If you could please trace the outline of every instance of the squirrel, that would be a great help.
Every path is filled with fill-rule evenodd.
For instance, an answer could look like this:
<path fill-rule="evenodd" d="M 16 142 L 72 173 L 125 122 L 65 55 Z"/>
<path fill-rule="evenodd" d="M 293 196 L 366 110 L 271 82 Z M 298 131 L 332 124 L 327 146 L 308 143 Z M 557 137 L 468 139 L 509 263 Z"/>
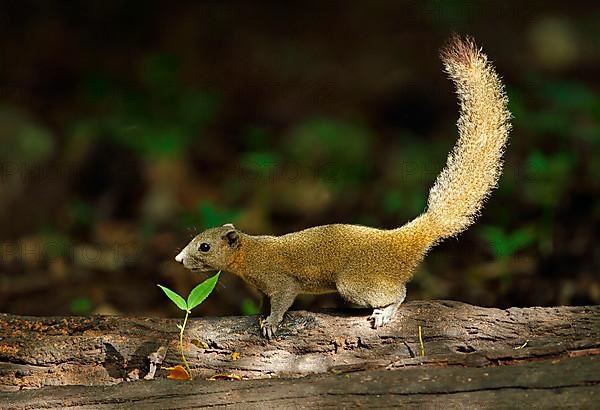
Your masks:
<path fill-rule="evenodd" d="M 269 339 L 273 337 L 286 312 L 299 294 L 319 294 L 337 292 L 348 302 L 375 309 L 369 319 L 373 328 L 379 328 L 391 320 L 406 297 L 406 284 L 411 278 L 415 269 L 430 249 L 444 239 L 461 233 L 474 222 L 490 192 L 496 185 L 502 170 L 502 159 L 511 125 L 506 96 L 502 82 L 487 58 L 471 39 L 454 36 L 441 54 L 446 73 L 455 85 L 460 107 L 458 123 L 459 138 L 429 193 L 426 212 L 399 228 L 388 230 L 348 224 L 335 224 L 318 226 L 280 236 L 253 236 L 242 232 L 231 224 L 208 229 L 197 235 L 174 259 L 192 271 L 207 272 L 221 270 L 235 274 L 270 298 L 270 315 L 259 323 L 263 336 Z"/>

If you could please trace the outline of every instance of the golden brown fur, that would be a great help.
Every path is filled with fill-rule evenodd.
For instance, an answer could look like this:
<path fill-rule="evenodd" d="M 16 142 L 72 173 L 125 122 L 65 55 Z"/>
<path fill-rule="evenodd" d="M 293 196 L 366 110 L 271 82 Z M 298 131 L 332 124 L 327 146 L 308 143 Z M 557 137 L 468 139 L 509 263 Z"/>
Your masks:
<path fill-rule="evenodd" d="M 442 54 L 446 71 L 455 84 L 460 104 L 460 116 L 458 121 L 459 139 L 430 192 L 427 212 L 396 230 L 383 230 L 361 226 L 339 224 L 319 226 L 281 236 L 253 236 L 242 233 L 230 224 L 204 231 L 191 241 L 175 259 L 192 270 L 224 270 L 236 274 L 268 296 L 271 301 L 271 315 L 262 323 L 263 335 L 272 337 L 283 316 L 298 294 L 338 292 L 347 300 L 360 305 L 375 308 L 372 318 L 374 328 L 378 327 L 390 320 L 404 299 L 406 292 L 405 285 L 429 249 L 442 239 L 459 233 L 472 223 L 501 173 L 502 156 L 510 128 L 506 97 L 499 78 L 486 58 L 471 41 L 454 38 Z"/>

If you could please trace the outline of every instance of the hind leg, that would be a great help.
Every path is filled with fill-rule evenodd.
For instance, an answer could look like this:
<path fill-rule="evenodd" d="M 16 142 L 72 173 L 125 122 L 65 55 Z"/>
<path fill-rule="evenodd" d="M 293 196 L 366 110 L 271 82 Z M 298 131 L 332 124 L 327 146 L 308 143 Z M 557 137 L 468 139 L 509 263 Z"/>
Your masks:
<path fill-rule="evenodd" d="M 398 310 L 399 307 L 403 302 L 406 296 L 406 288 L 403 284 L 399 297 L 397 301 L 389 305 L 382 308 L 374 308 L 372 315 L 368 318 L 372 323 L 372 327 L 376 329 L 388 323 L 394 316 Z"/>
<path fill-rule="evenodd" d="M 373 328 L 381 327 L 390 321 L 397 311 L 399 306 L 404 300 L 406 296 L 406 288 L 404 283 L 387 283 L 379 278 L 379 281 L 375 278 L 371 279 L 367 276 L 361 277 L 359 281 L 351 277 L 346 278 L 341 274 L 336 283 L 337 290 L 345 299 L 353 303 L 360 305 L 374 308 L 373 314 L 368 318 L 372 323 Z"/>

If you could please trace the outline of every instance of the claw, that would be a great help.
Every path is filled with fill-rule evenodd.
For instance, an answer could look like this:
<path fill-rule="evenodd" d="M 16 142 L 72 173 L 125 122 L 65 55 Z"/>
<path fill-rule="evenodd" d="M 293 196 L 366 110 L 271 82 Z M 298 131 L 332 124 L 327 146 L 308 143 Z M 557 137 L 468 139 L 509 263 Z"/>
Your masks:
<path fill-rule="evenodd" d="M 383 326 L 384 322 L 383 314 L 383 310 L 381 309 L 375 309 L 372 314 L 372 315 L 367 319 L 373 323 L 371 323 L 373 328 L 376 329 Z"/>
<path fill-rule="evenodd" d="M 268 339 L 273 339 L 277 328 L 277 325 L 273 325 L 270 323 L 270 319 L 268 316 L 267 318 L 263 320 L 261 318 L 259 325 L 263 336 Z"/>
<path fill-rule="evenodd" d="M 372 322 L 372 328 L 376 329 L 390 322 L 393 317 L 396 313 L 400 304 L 399 302 L 395 304 L 389 305 L 383 308 L 378 308 L 374 309 L 372 315 L 367 319 Z"/>

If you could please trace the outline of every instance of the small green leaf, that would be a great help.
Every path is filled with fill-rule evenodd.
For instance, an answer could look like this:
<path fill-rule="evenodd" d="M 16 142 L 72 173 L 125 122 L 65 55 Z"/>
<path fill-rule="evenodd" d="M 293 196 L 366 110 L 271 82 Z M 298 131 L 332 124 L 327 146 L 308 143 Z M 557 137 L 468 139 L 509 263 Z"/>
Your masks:
<path fill-rule="evenodd" d="M 182 297 L 173 291 L 163 286 L 159 285 L 158 285 L 169 298 L 172 301 L 182 310 L 187 311 L 188 307 L 186 302 L 183 297 Z"/>
<path fill-rule="evenodd" d="M 190 293 L 187 300 L 187 305 L 189 310 L 194 308 L 204 301 L 213 290 L 217 282 L 219 277 L 220 271 L 218 273 L 196 286 Z"/>

